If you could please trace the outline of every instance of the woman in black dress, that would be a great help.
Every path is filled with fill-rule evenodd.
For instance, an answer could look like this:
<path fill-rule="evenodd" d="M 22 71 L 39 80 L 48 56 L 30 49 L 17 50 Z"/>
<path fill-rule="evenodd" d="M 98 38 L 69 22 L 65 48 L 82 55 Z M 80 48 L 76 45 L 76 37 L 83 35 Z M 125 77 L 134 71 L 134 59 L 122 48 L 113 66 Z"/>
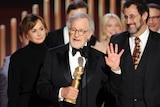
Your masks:
<path fill-rule="evenodd" d="M 37 15 L 33 14 L 30 14 L 24 18 L 21 23 L 21 29 L 23 32 L 23 33 L 29 41 L 29 44 L 25 47 L 18 50 L 14 53 L 12 55 L 10 61 L 9 69 L 8 74 L 8 95 L 9 99 L 8 103 L 8 107 L 48 107 L 49 102 L 45 99 L 43 99 L 37 96 L 35 89 L 36 85 L 36 82 L 39 75 L 40 69 L 43 63 L 44 58 L 47 51 L 47 47 L 45 46 L 44 41 L 46 37 L 47 32 L 47 28 L 46 24 L 43 19 L 43 18 Z"/>

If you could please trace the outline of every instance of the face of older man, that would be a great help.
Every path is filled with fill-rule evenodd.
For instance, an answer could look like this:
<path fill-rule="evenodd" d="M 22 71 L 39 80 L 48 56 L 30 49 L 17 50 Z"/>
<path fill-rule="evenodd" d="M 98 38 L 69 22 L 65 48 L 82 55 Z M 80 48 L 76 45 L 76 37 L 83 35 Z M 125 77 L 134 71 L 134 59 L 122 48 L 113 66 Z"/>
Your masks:
<path fill-rule="evenodd" d="M 87 42 L 90 38 L 93 33 L 90 31 L 89 30 L 89 23 L 87 19 L 88 18 L 79 18 L 77 19 L 73 21 L 72 20 L 71 27 L 69 29 L 69 35 L 70 45 L 75 48 L 77 49 L 82 48 L 83 48 L 83 47 Z"/>

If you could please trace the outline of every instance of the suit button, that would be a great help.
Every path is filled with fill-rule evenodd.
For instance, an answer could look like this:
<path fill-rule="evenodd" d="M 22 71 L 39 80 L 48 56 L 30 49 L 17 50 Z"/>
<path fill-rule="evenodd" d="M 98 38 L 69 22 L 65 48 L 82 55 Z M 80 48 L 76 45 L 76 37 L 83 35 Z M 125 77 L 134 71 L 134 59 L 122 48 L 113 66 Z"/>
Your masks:
<path fill-rule="evenodd" d="M 134 98 L 133 101 L 136 102 L 139 100 L 136 98 Z"/>

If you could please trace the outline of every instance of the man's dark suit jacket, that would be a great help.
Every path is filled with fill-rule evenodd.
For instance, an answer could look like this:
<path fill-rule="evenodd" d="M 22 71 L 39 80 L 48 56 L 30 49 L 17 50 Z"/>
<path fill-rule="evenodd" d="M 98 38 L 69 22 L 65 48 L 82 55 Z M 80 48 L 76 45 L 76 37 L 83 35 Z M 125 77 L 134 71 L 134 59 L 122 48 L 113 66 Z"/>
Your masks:
<path fill-rule="evenodd" d="M 47 46 L 47 47 L 51 48 L 64 44 L 64 40 L 63 31 L 64 27 L 63 27 L 59 29 L 48 33 L 48 34 L 45 41 Z"/>
<path fill-rule="evenodd" d="M 112 73 L 108 67 L 105 63 L 104 54 L 90 47 L 89 49 L 88 56 L 86 63 L 84 74 L 83 73 L 81 84 L 79 88 L 79 94 L 77 100 L 77 104 L 73 107 L 100 107 L 101 104 L 104 97 L 104 95 L 103 91 L 110 91 L 111 87 L 108 82 L 110 76 L 107 75 L 112 75 L 112 79 L 116 82 L 119 81 L 119 77 L 117 80 L 117 76 L 119 76 L 119 75 Z M 60 107 L 61 103 L 65 104 L 62 106 L 64 107 L 68 107 L 65 103 L 61 102 L 58 102 L 58 97 L 59 89 L 62 87 L 70 86 L 72 82 L 72 79 L 70 71 L 69 60 L 68 49 L 69 51 L 69 45 L 67 44 L 68 45 L 61 46 L 50 50 L 47 54 L 44 62 L 44 66 L 42 68 L 40 76 L 38 82 L 37 90 L 39 95 L 43 97 L 47 98 L 53 102 L 55 107 Z M 114 87 L 114 85 L 111 86 Z"/>
<path fill-rule="evenodd" d="M 48 48 L 51 48 L 65 44 L 64 43 L 64 36 L 63 31 L 64 27 L 61 28 L 56 30 L 48 33 L 48 34 L 45 41 Z M 91 38 L 89 42 L 88 41 L 88 45 L 95 45 L 96 39 L 96 37 L 95 36 L 91 36 Z"/>
<path fill-rule="evenodd" d="M 128 32 L 124 32 L 120 34 L 116 35 L 111 38 L 111 42 L 115 44 L 116 43 L 118 44 L 119 48 L 119 50 L 124 49 L 124 52 L 121 58 L 120 69 L 121 67 L 122 75 L 122 80 L 120 84 L 119 93 L 117 97 L 117 107 L 160 107 L 160 34 L 150 31 L 148 40 L 142 56 L 136 71 L 134 68 L 132 57 L 130 50 L 129 41 L 130 34 Z"/>

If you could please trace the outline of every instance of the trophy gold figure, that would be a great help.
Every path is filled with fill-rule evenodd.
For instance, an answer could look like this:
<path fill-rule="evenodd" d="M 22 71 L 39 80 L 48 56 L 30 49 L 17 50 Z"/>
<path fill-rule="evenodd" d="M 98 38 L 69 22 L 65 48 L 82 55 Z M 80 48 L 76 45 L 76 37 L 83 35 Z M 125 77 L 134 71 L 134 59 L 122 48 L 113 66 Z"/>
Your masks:
<path fill-rule="evenodd" d="M 80 57 L 78 59 L 79 66 L 75 68 L 74 74 L 74 78 L 72 82 L 71 86 L 78 89 L 79 87 L 80 82 L 81 78 L 81 76 L 84 72 L 83 63 L 83 59 L 84 58 Z M 76 99 L 70 99 L 66 98 L 65 100 L 64 98 L 64 101 L 74 104 L 76 104 Z"/>

